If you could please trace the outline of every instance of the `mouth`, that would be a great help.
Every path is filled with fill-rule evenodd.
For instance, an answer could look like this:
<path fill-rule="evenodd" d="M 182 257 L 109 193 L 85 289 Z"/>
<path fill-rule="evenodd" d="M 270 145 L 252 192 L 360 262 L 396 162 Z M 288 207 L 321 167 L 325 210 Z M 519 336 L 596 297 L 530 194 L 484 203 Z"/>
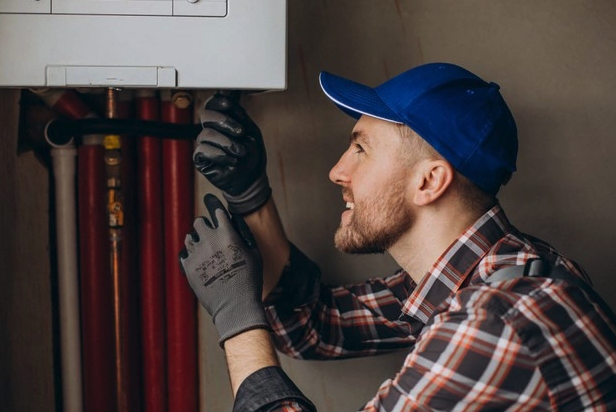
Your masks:
<path fill-rule="evenodd" d="M 346 187 L 343 187 L 342 192 L 342 199 L 345 203 L 345 207 L 342 213 L 341 220 L 341 226 L 346 226 L 350 224 L 352 215 L 353 215 L 355 207 L 355 203 L 350 189 Z"/>
<path fill-rule="evenodd" d="M 350 225 L 351 221 L 351 220 L 355 206 L 355 202 L 346 201 L 345 204 L 345 208 L 343 212 L 342 211 L 341 221 L 341 225 L 342 227 Z"/>

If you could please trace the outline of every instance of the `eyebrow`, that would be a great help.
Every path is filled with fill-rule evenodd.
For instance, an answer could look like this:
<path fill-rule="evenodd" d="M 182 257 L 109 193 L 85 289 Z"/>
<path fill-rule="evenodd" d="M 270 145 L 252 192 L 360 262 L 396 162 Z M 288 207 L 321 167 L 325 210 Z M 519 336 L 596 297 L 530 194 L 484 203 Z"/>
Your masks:
<path fill-rule="evenodd" d="M 351 143 L 356 142 L 363 144 L 367 146 L 370 146 L 370 138 L 368 135 L 361 131 L 353 131 L 350 137 L 350 141 Z"/>

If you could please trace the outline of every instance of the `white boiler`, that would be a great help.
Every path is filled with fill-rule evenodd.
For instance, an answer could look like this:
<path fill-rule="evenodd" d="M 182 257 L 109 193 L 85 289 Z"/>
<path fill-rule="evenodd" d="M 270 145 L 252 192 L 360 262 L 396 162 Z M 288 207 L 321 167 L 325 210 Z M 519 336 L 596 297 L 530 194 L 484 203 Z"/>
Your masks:
<path fill-rule="evenodd" d="M 269 90 L 286 88 L 286 0 L 0 0 L 0 87 L 87 87 L 91 86 L 200 89 L 204 88 Z"/>

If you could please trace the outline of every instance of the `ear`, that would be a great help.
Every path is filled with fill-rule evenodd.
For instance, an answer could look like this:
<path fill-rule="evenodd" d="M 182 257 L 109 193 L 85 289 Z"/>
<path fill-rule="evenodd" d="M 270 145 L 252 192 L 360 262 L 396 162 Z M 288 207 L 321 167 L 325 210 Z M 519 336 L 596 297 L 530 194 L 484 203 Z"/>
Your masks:
<path fill-rule="evenodd" d="M 424 206 L 432 203 L 441 197 L 451 185 L 454 177 L 454 170 L 450 163 L 442 159 L 432 159 L 430 160 L 425 160 L 419 164 L 416 171 L 417 183 L 416 190 L 413 196 L 414 203 L 419 206 Z"/>

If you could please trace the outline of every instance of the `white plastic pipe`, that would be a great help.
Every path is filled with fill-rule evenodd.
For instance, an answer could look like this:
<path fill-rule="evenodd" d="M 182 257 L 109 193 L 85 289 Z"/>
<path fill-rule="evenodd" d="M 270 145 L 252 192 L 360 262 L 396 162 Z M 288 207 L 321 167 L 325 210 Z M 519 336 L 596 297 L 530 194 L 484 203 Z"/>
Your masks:
<path fill-rule="evenodd" d="M 76 148 L 71 145 L 59 147 L 52 147 L 51 152 L 53 167 L 55 187 L 57 246 L 58 275 L 59 312 L 62 376 L 63 405 L 65 412 L 79 412 L 83 411 L 81 359 L 80 322 L 78 271 L 76 192 L 75 184 L 76 168 Z"/>

